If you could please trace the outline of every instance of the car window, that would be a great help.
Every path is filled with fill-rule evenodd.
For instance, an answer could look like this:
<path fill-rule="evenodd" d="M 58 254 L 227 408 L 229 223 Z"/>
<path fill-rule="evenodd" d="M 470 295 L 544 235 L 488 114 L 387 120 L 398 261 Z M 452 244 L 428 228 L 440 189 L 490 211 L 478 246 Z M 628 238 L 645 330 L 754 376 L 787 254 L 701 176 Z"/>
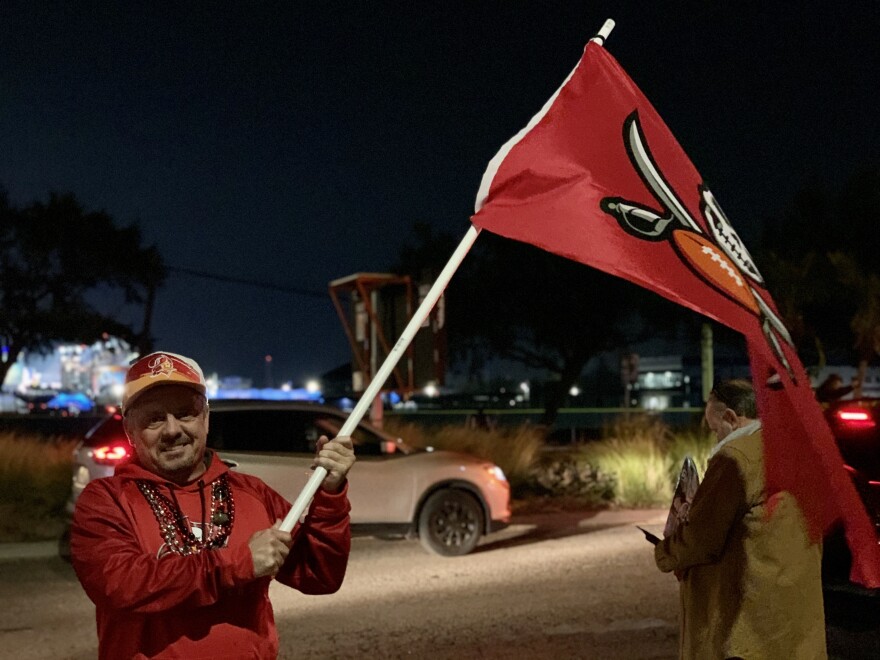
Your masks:
<path fill-rule="evenodd" d="M 335 437 L 341 428 L 344 420 L 336 416 L 320 414 L 314 417 L 306 432 L 313 451 L 318 439 L 322 435 L 326 435 L 331 438 Z M 352 434 L 352 439 L 357 456 L 378 456 L 383 455 L 382 446 L 384 439 L 364 427 L 358 426 Z"/>
<path fill-rule="evenodd" d="M 93 447 L 118 441 L 123 441 L 127 440 L 121 415 L 117 413 L 104 419 L 87 432 L 85 439 L 86 446 Z"/>
<path fill-rule="evenodd" d="M 306 420 L 300 411 L 288 410 L 252 410 L 227 411 L 217 410 L 211 412 L 209 425 L 208 446 L 221 451 L 313 452 L 314 444 L 309 448 L 306 429 Z"/>

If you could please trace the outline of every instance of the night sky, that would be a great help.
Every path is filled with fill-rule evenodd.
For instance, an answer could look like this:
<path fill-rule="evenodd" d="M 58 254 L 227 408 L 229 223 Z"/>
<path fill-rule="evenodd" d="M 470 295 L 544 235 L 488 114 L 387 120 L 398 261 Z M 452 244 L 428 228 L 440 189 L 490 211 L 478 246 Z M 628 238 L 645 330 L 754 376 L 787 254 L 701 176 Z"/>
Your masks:
<path fill-rule="evenodd" d="M 836 187 L 858 168 L 880 164 L 877 98 L 880 87 L 880 2 L 516 2 L 458 2 L 54 3 L 5 1 L 0 6 L 0 184 L 18 206 L 47 197 L 49 191 L 73 191 L 88 210 L 104 209 L 122 225 L 138 222 L 148 244 L 156 244 L 169 266 L 273 284 L 306 293 L 285 292 L 199 278 L 174 271 L 159 294 L 153 328 L 158 348 L 193 355 L 208 372 L 243 375 L 263 385 L 265 354 L 272 354 L 274 381 L 315 376 L 350 359 L 347 342 L 326 290 L 330 280 L 361 271 L 386 273 L 417 220 L 463 237 L 482 173 L 496 150 L 537 112 L 577 62 L 587 41 L 609 16 L 618 23 L 606 45 L 660 112 L 748 244 L 763 220 L 779 210 L 812 178 Z M 140 327 L 140 314 L 127 318 Z"/>

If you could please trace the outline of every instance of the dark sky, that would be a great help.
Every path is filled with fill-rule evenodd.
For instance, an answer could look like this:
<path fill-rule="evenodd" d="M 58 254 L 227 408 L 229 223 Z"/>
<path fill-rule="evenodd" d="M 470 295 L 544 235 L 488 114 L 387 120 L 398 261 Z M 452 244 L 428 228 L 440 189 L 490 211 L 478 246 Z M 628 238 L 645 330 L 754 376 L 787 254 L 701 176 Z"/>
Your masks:
<path fill-rule="evenodd" d="M 765 217 L 782 208 L 812 176 L 836 186 L 859 167 L 880 164 L 877 100 L 880 78 L 880 2 L 863 0 L 852 2 L 658 2 L 538 1 L 386 2 L 38 3 L 4 1 L 0 6 L 0 183 L 19 206 L 57 191 L 72 191 L 88 209 L 105 209 L 121 224 L 139 223 L 147 242 L 157 244 L 168 265 L 324 293 L 330 280 L 360 271 L 387 272 L 416 220 L 463 237 L 483 170 L 498 148 L 536 113 L 577 62 L 587 41 L 609 16 L 618 22 L 606 46 L 656 106 L 747 242 Z M 349 348 L 328 296 L 297 295 L 173 273 L 160 293 L 153 328 L 158 347 L 195 356 L 207 371 L 249 376 L 262 385 L 264 354 L 274 355 L 274 378 L 296 380 L 326 371 L 349 359 Z"/>

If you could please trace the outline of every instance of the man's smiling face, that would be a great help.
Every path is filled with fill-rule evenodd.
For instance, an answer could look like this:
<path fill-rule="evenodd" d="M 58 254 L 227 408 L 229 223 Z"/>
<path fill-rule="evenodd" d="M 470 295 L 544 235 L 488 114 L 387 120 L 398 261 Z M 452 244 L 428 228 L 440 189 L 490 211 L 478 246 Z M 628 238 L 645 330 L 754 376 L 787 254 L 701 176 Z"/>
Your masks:
<path fill-rule="evenodd" d="M 208 407 L 204 396 L 187 386 L 169 384 L 152 388 L 139 397 L 125 414 L 125 429 L 134 447 L 141 465 L 148 470 L 170 481 L 180 484 L 192 481 L 205 471 L 204 458 L 208 428 Z"/>

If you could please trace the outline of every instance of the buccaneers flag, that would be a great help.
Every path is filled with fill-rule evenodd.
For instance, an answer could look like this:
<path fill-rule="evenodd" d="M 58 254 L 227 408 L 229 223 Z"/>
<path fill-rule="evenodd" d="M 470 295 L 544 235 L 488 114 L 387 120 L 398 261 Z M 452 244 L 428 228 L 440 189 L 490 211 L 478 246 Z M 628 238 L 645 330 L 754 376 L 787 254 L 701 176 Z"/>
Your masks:
<path fill-rule="evenodd" d="M 769 492 L 789 491 L 798 499 L 814 539 L 820 538 L 837 521 L 842 521 L 854 559 L 851 580 L 867 586 L 880 587 L 880 549 L 868 516 L 843 466 L 843 462 L 794 347 L 756 265 L 701 176 L 645 96 L 601 45 L 589 42 L 577 67 L 545 106 L 491 161 L 482 180 L 472 221 L 478 228 L 519 240 L 629 280 L 741 332 L 746 337 L 758 405 L 764 429 L 766 482 Z"/>

